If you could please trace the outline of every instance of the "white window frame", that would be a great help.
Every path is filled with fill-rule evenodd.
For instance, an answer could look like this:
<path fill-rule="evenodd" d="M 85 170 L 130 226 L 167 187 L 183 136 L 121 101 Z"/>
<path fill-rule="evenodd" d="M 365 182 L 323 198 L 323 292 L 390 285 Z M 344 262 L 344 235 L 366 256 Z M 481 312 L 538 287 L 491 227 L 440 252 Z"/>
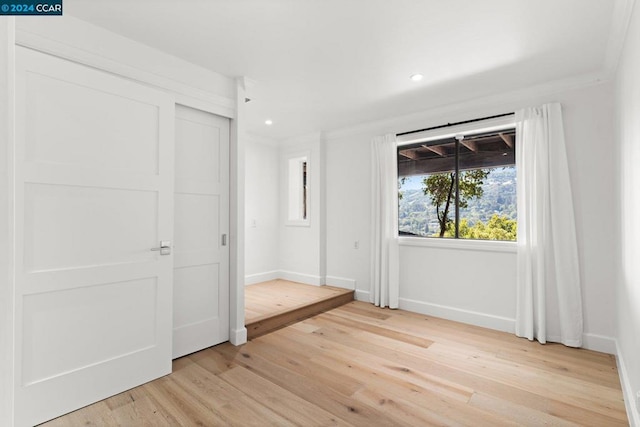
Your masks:
<path fill-rule="evenodd" d="M 516 128 L 515 115 L 506 116 L 453 126 L 396 136 L 397 147 L 447 138 L 453 138 L 458 135 L 469 136 L 477 134 Z M 505 241 L 470 239 L 447 239 L 403 236 L 398 239 L 399 245 L 409 247 L 421 247 L 468 250 L 517 253 L 517 241 Z"/>
<path fill-rule="evenodd" d="M 286 198 L 285 226 L 310 227 L 310 191 L 311 187 L 310 183 L 311 155 L 309 151 L 291 153 L 285 157 L 285 165 L 287 177 L 286 182 L 287 200 Z M 304 199 L 302 168 L 303 163 L 306 163 L 306 219 L 302 215 Z"/>

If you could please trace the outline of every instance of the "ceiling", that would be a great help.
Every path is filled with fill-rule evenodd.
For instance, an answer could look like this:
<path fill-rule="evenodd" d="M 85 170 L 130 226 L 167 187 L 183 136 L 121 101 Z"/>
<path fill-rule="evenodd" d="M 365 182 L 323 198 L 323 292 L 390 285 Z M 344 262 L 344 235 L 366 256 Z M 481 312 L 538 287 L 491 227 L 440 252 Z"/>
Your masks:
<path fill-rule="evenodd" d="M 65 0 L 65 13 L 74 16 L 227 76 L 245 76 L 255 81 L 251 102 L 247 104 L 249 133 L 276 140 L 314 132 L 335 130 L 357 124 L 425 110 L 438 106 L 582 75 L 600 75 L 604 72 L 613 32 L 616 8 L 623 0 L 244 0 Z M 417 83 L 408 78 L 416 72 L 425 77 Z M 265 119 L 271 119 L 274 125 L 266 126 Z"/>

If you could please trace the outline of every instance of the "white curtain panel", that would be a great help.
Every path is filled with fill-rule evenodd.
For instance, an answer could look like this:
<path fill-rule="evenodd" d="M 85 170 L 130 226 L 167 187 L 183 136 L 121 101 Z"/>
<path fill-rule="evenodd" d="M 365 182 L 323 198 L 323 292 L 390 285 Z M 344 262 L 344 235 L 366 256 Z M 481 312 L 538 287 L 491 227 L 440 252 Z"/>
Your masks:
<path fill-rule="evenodd" d="M 398 227 L 398 201 L 397 148 L 395 135 L 386 135 L 373 138 L 372 161 L 372 286 L 370 296 L 370 301 L 380 307 L 398 308 L 399 288 L 399 254 L 397 225 Z"/>
<path fill-rule="evenodd" d="M 554 103 L 535 108 L 527 108 L 516 112 L 517 164 L 517 197 L 518 223 L 516 335 L 541 342 L 559 342 L 572 347 L 582 346 L 583 322 L 580 277 L 573 204 L 560 104 Z"/>

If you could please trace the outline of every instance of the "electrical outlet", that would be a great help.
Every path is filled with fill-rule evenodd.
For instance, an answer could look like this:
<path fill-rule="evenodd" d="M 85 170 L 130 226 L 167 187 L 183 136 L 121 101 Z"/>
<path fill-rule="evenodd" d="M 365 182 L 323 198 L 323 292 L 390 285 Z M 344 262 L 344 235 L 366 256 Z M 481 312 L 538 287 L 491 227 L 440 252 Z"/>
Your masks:
<path fill-rule="evenodd" d="M 252 219 L 251 223 L 251 227 L 254 228 L 258 227 L 257 226 L 257 222 L 256 219 Z"/>
<path fill-rule="evenodd" d="M 359 241 L 355 240 L 357 241 L 354 241 L 354 246 L 353 244 L 354 249 L 359 249 Z"/>

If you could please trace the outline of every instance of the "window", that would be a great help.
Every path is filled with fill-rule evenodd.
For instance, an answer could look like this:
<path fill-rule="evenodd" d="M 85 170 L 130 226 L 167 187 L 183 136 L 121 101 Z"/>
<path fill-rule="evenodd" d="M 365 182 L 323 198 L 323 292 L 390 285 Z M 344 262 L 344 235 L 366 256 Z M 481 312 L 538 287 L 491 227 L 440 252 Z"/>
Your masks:
<path fill-rule="evenodd" d="M 308 216 L 308 155 L 290 158 L 288 160 L 288 208 L 287 225 L 309 225 Z"/>
<path fill-rule="evenodd" d="M 473 121 L 475 129 L 468 127 L 464 132 L 452 133 L 449 127 L 445 136 L 440 128 L 440 134 L 398 135 L 399 232 L 401 236 L 515 241 L 517 224 L 516 198 L 515 129 L 512 123 L 489 127 L 483 121 Z"/>

